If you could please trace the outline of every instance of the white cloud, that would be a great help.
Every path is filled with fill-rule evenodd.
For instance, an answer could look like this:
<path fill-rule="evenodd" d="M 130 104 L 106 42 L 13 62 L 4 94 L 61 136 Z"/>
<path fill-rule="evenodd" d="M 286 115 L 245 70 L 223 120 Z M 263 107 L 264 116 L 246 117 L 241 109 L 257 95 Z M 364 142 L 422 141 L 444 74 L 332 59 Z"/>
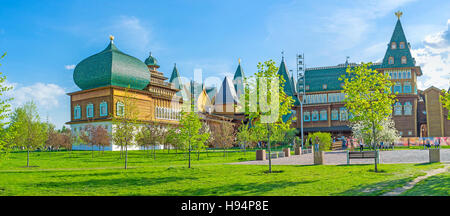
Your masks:
<path fill-rule="evenodd" d="M 137 51 L 139 55 L 148 55 L 148 51 L 155 51 L 160 49 L 159 45 L 154 42 L 155 40 L 152 33 L 150 28 L 147 23 L 143 23 L 139 18 L 132 16 L 120 16 L 116 21 L 102 30 L 107 34 L 111 34 L 115 36 L 115 41 L 120 42 L 120 46 L 125 48 Z"/>
<path fill-rule="evenodd" d="M 75 66 L 74 64 L 70 65 L 65 65 L 65 69 L 68 70 L 72 70 L 76 67 Z"/>
<path fill-rule="evenodd" d="M 48 110 L 50 109 L 59 107 L 60 103 L 61 96 L 65 96 L 65 90 L 61 87 L 55 84 L 47 84 L 39 82 L 29 86 L 22 86 L 16 83 L 9 83 L 10 86 L 13 86 L 13 90 L 7 94 L 15 99 L 12 102 L 13 107 L 19 106 L 29 101 L 34 101 L 38 107 L 44 109 Z"/>
<path fill-rule="evenodd" d="M 422 67 L 423 76 L 418 78 L 418 89 L 425 89 L 431 86 L 434 86 L 442 89 L 446 89 L 449 87 L 450 75 L 450 18 L 447 22 L 447 29 L 443 31 L 432 34 L 426 36 L 423 42 L 424 47 L 422 48 L 412 50 L 412 54 L 418 64 Z"/>

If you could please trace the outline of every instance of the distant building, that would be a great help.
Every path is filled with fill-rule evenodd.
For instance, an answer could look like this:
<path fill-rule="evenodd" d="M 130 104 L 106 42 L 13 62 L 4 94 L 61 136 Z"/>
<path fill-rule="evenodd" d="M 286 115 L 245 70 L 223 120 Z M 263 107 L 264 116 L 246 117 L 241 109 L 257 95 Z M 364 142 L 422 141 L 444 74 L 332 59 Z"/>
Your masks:
<path fill-rule="evenodd" d="M 402 137 L 435 136 L 450 136 L 450 120 L 447 119 L 447 112 L 439 101 L 440 90 L 434 87 L 431 87 L 423 91 L 417 89 L 417 77 L 422 76 L 422 71 L 411 54 L 411 48 L 409 43 L 406 39 L 399 16 L 386 52 L 382 62 L 373 64 L 370 68 L 376 70 L 381 73 L 388 73 L 394 83 L 392 88 L 392 92 L 397 94 L 397 101 L 393 107 L 393 119 L 397 129 Z M 300 116 L 300 110 L 297 106 L 298 119 L 303 118 L 304 124 L 304 132 L 307 133 L 320 131 L 325 132 L 330 132 L 336 136 L 347 136 L 351 135 L 351 129 L 349 125 L 349 119 L 352 117 L 345 107 L 343 101 L 346 96 L 342 92 L 343 82 L 337 79 L 345 73 L 348 66 L 352 68 L 358 66 L 357 64 L 345 62 L 345 64 L 325 67 L 307 68 L 305 72 L 305 84 L 298 82 L 298 92 L 305 91 L 303 116 Z M 296 128 L 301 126 L 298 120 Z"/>

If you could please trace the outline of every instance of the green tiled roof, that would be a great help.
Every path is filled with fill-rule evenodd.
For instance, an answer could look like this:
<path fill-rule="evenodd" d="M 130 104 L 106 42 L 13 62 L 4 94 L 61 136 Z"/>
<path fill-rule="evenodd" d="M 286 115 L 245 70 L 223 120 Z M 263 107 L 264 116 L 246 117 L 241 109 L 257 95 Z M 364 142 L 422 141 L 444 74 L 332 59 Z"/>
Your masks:
<path fill-rule="evenodd" d="M 414 67 L 415 65 L 415 60 L 412 58 L 410 50 L 409 44 L 406 39 L 400 20 L 399 18 L 398 20 L 393 33 L 384 58 L 382 63 L 382 67 L 384 68 L 405 67 Z M 402 64 L 401 61 L 402 56 L 405 56 L 407 60 L 406 64 Z M 389 64 L 389 57 L 393 57 L 394 59 L 394 64 Z M 393 41 L 394 42 L 396 43 L 396 49 L 392 49 L 391 45 Z M 400 42 L 404 42 L 405 46 L 403 49 L 400 49 Z"/>
<path fill-rule="evenodd" d="M 291 80 L 291 78 L 287 72 L 287 67 L 283 57 L 277 74 L 282 76 L 283 77 L 285 81 L 284 86 L 284 90 L 287 95 L 292 97 L 294 100 L 294 105 L 300 105 L 300 104 L 297 97 L 294 94 L 295 92 L 293 84 Z"/>
<path fill-rule="evenodd" d="M 305 86 L 309 86 L 309 90 L 305 90 L 306 92 L 329 91 L 338 90 L 342 90 L 341 83 L 344 83 L 338 80 L 342 75 L 346 73 L 347 64 L 342 64 L 337 66 L 324 67 L 312 68 L 307 68 L 305 72 Z M 372 64 L 371 69 L 375 69 L 380 68 L 380 64 Z M 349 65 L 352 68 L 358 65 L 353 63 Z M 323 84 L 327 85 L 327 89 L 323 89 Z"/>
<path fill-rule="evenodd" d="M 156 58 L 152 56 L 151 52 L 150 51 L 149 56 L 145 61 L 145 64 L 148 66 L 154 66 L 159 67 L 159 64 L 158 66 Z"/>
<path fill-rule="evenodd" d="M 77 86 L 83 90 L 112 85 L 124 87 L 130 86 L 130 88 L 142 90 L 147 86 L 150 81 L 150 74 L 146 65 L 138 59 L 132 56 L 126 54 L 117 49 L 117 48 L 112 41 L 104 50 L 85 59 L 78 63 L 74 70 L 73 79 Z"/>
<path fill-rule="evenodd" d="M 174 64 L 174 66 L 171 76 L 169 80 L 169 83 L 173 83 L 175 88 L 180 89 L 182 89 L 182 85 L 180 77 L 178 70 L 176 66 L 176 64 Z"/>

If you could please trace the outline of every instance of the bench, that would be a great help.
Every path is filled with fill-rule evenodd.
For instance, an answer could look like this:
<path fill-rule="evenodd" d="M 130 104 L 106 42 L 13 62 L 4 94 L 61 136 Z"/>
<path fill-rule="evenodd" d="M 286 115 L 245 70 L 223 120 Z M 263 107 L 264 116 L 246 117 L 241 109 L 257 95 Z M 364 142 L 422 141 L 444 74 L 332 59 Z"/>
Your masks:
<path fill-rule="evenodd" d="M 379 152 L 377 151 L 347 151 L 347 165 L 351 164 L 350 163 L 350 159 L 374 159 L 375 168 L 375 172 L 377 172 L 377 164 L 379 160 Z"/>

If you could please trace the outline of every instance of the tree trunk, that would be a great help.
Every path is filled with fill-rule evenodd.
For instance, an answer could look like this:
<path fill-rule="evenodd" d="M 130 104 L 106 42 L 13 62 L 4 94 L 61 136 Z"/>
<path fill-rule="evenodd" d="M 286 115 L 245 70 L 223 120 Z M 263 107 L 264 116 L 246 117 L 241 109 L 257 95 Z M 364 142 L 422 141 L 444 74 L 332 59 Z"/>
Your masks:
<path fill-rule="evenodd" d="M 29 149 L 27 149 L 27 167 L 29 167 Z"/>
<path fill-rule="evenodd" d="M 92 158 L 94 158 L 94 145 L 92 145 Z"/>
<path fill-rule="evenodd" d="M 271 152 L 270 137 L 270 129 L 268 126 L 268 141 L 267 145 L 268 144 L 269 160 L 269 173 L 273 172 L 272 171 L 271 166 Z"/>
<path fill-rule="evenodd" d="M 199 160 L 200 150 L 197 151 L 198 157 L 198 162 Z"/>
<path fill-rule="evenodd" d="M 128 160 L 127 162 L 128 158 L 127 145 L 125 145 L 125 169 L 127 169 L 127 164 Z"/>

